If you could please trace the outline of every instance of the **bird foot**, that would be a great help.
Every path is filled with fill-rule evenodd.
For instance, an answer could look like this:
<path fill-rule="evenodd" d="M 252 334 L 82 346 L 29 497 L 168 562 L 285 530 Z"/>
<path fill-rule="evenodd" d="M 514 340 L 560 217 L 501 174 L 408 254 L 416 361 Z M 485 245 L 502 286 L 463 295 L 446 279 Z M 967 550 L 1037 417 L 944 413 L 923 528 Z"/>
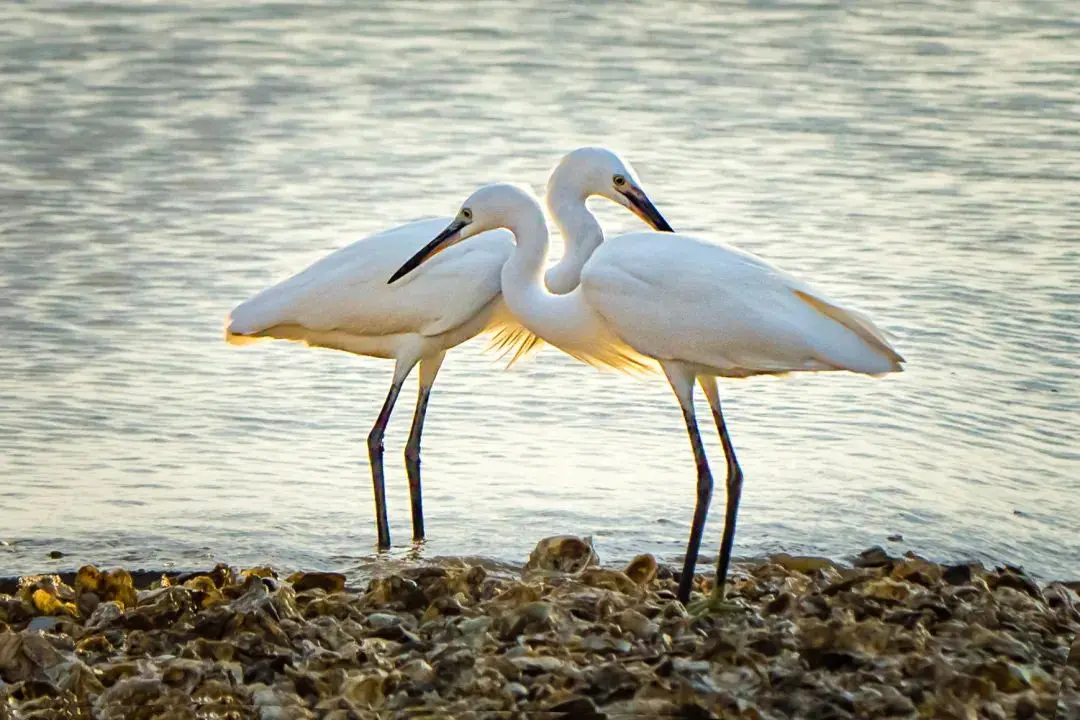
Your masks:
<path fill-rule="evenodd" d="M 693 618 L 699 618 L 709 615 L 722 615 L 740 613 L 747 609 L 744 604 L 725 600 L 723 589 L 714 590 L 706 597 L 689 603 L 686 607 L 688 614 Z"/>

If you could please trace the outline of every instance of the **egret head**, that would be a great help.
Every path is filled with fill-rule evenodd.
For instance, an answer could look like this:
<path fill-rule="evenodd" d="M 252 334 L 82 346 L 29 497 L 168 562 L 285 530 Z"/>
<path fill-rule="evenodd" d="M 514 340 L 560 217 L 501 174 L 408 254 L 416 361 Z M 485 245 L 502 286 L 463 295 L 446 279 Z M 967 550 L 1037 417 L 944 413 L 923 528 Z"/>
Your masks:
<path fill-rule="evenodd" d="M 564 196 L 573 202 L 582 203 L 590 196 L 602 196 L 626 207 L 655 230 L 669 232 L 673 230 L 645 193 L 632 167 L 612 150 L 602 147 L 581 147 L 565 155 L 550 176 L 548 187 L 549 203 L 558 203 Z"/>
<path fill-rule="evenodd" d="M 387 284 L 393 283 L 439 253 L 477 234 L 500 227 L 511 227 L 523 211 L 541 212 L 536 200 L 530 191 L 522 186 L 508 183 L 497 183 L 480 188 L 467 198 L 450 224 L 437 236 L 396 271 Z"/>

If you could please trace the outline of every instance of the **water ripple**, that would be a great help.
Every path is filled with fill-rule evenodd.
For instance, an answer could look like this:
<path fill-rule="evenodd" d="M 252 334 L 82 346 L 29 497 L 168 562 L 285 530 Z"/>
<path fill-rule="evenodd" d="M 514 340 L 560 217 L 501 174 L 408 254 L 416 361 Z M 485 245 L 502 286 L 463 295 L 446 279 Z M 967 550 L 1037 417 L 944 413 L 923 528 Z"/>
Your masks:
<path fill-rule="evenodd" d="M 595 141 L 623 148 L 677 229 L 715 234 L 763 255 L 867 311 L 895 336 L 911 367 L 895 378 L 817 377 L 722 384 L 747 480 L 738 554 L 750 556 L 776 550 L 844 555 L 898 531 L 928 555 L 1014 561 L 1053 577 L 1080 573 L 1079 501 L 1080 295 L 1076 46 L 1080 25 L 1064 3 L 962 6 L 938 0 L 889 5 L 685 3 L 681 5 L 517 2 L 235 2 L 31 2 L 0 7 L 0 173 L 0 471 L 3 481 L 1 574 L 87 560 L 165 566 L 204 564 L 216 558 L 287 565 L 363 566 L 374 537 L 364 438 L 385 393 L 390 370 L 386 362 L 274 344 L 240 352 L 220 342 L 222 317 L 237 301 L 343 243 L 391 224 L 451 211 L 478 184 L 511 177 L 540 187 L 558 154 Z M 451 354 L 434 394 L 424 446 L 430 554 L 476 554 L 517 562 L 542 534 L 590 532 L 608 559 L 646 550 L 678 557 L 693 498 L 693 469 L 677 407 L 662 382 L 638 383 L 585 368 L 551 350 L 505 374 L 472 342 Z M 387 436 L 391 520 L 399 539 L 408 535 L 407 487 L 399 459 L 409 421 L 402 409 Z M 611 232 L 638 227 L 616 207 L 596 206 Z"/>

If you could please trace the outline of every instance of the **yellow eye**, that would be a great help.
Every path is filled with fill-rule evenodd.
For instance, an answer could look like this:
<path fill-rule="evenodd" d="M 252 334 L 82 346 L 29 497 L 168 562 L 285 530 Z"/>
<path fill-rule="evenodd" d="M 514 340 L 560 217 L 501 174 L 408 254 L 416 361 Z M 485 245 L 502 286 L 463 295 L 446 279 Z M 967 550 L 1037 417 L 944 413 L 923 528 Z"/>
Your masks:
<path fill-rule="evenodd" d="M 620 174 L 616 174 L 613 179 L 615 185 L 618 187 L 624 186 L 627 182 L 625 177 Z"/>
<path fill-rule="evenodd" d="M 471 221 L 473 216 L 472 210 L 466 208 L 461 211 L 462 218 L 467 221 Z"/>

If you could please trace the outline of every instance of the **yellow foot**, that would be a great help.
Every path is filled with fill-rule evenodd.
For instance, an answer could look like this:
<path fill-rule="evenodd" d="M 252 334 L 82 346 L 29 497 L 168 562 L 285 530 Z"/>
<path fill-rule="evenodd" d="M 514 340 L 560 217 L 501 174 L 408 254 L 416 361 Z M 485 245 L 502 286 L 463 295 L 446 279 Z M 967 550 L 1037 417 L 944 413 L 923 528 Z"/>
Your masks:
<path fill-rule="evenodd" d="M 747 608 L 745 604 L 739 602 L 725 601 L 722 589 L 713 591 L 706 597 L 689 603 L 686 608 L 689 615 L 694 618 L 698 618 L 708 615 L 718 615 L 738 613 L 744 612 Z"/>

